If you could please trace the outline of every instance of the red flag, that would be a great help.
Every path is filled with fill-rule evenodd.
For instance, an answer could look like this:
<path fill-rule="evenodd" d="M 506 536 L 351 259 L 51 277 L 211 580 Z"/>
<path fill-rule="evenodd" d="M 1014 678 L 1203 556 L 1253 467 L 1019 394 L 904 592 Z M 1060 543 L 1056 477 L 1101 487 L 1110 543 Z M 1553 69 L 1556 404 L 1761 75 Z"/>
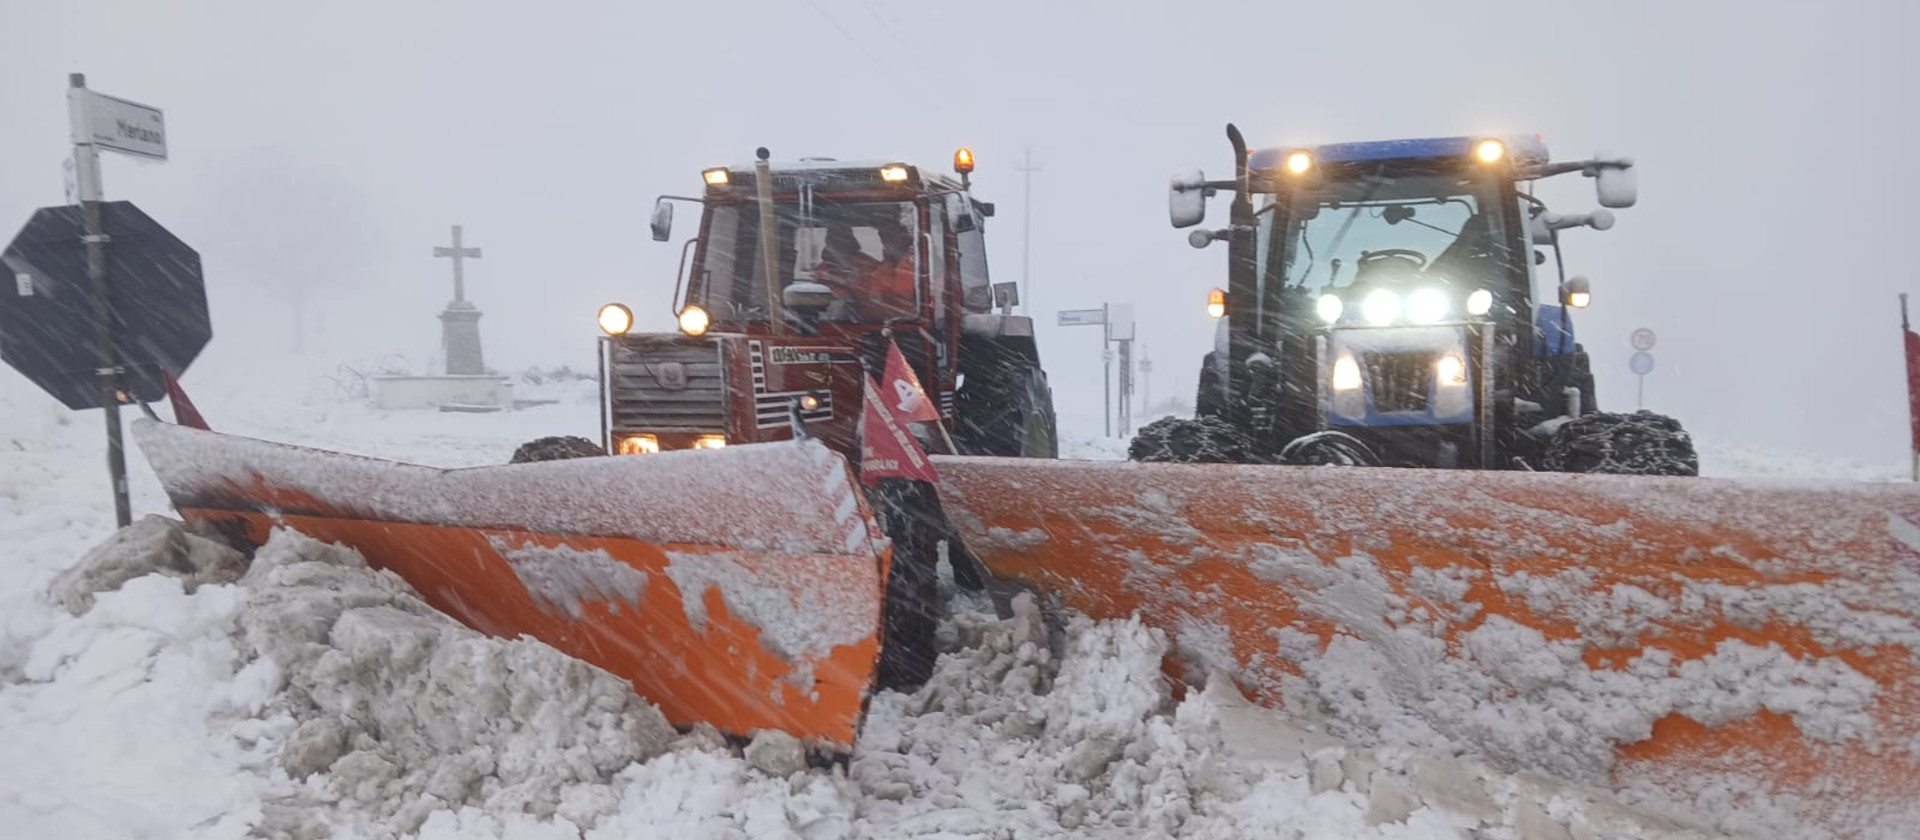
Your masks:
<path fill-rule="evenodd" d="M 903 423 L 912 422 L 938 422 L 940 418 L 937 410 L 929 399 L 911 367 L 907 364 L 897 344 L 890 340 L 888 354 L 882 378 L 882 392 L 892 413 Z"/>
<path fill-rule="evenodd" d="M 178 425 L 210 431 L 209 426 L 193 404 L 170 371 L 163 371 L 169 401 L 173 409 Z"/>
<path fill-rule="evenodd" d="M 871 376 L 863 376 L 864 406 L 861 428 L 861 483 L 871 486 L 883 478 L 900 478 L 931 482 L 938 480 L 932 464 L 917 442 L 890 409 L 882 406 L 881 395 Z"/>

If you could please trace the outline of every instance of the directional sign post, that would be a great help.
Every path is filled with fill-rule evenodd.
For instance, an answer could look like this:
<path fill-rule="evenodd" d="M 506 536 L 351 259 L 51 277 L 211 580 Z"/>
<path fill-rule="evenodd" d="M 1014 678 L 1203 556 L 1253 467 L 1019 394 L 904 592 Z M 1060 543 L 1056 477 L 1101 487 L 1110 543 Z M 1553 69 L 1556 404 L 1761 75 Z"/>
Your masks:
<path fill-rule="evenodd" d="M 137 373 L 132 366 L 145 363 L 178 373 L 209 336 L 198 255 L 129 204 L 104 205 L 99 158 L 101 149 L 162 162 L 167 159 L 166 126 L 160 109 L 90 91 L 82 74 L 70 74 L 68 94 L 69 125 L 78 208 L 42 208 L 5 252 L 6 268 L 15 277 L 14 298 L 7 302 L 0 324 L 0 355 L 71 408 L 99 406 L 105 408 L 109 466 L 118 525 L 125 528 L 131 520 L 119 405 L 131 398 L 152 398 L 154 378 L 165 379 L 150 366 Z M 199 322 L 171 323 L 161 319 L 195 312 L 174 295 L 143 296 L 140 280 L 191 289 Z M 113 250 L 115 283 L 109 284 L 109 243 L 114 232 L 131 239 Z M 135 322 L 158 324 L 151 332 L 133 329 Z M 112 208 L 110 224 L 103 220 L 103 206 Z M 84 275 L 80 270 L 79 252 L 84 250 Z M 91 348 L 83 337 L 91 327 Z M 162 352 L 158 345 L 177 344 Z M 185 342 L 165 340 L 168 334 Z"/>
<path fill-rule="evenodd" d="M 1105 321 L 1105 309 L 1086 309 L 1084 310 L 1062 310 L 1057 313 L 1059 326 L 1103 325 Z"/>
<path fill-rule="evenodd" d="M 1132 347 L 1135 335 L 1134 308 L 1132 304 L 1110 304 L 1107 321 L 1107 338 L 1118 345 L 1118 419 L 1120 435 L 1124 437 L 1131 433 L 1133 383 L 1132 368 Z"/>
<path fill-rule="evenodd" d="M 1107 322 L 1107 306 L 1098 309 L 1060 310 L 1057 315 L 1059 326 L 1105 326 Z M 1105 436 L 1111 436 L 1111 395 L 1108 383 L 1110 377 L 1111 351 L 1108 347 L 1108 336 L 1103 328 L 1102 358 L 1103 362 L 1103 413 L 1105 421 Z"/>

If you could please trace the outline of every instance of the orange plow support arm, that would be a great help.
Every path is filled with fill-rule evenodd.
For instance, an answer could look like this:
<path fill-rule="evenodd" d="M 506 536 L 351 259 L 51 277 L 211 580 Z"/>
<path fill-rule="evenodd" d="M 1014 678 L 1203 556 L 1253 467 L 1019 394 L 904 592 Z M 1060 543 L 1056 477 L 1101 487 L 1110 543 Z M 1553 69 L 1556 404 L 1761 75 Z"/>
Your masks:
<path fill-rule="evenodd" d="M 936 458 L 946 508 L 963 538 L 997 575 L 1021 580 L 1094 617 L 1139 616 L 1168 633 L 1185 666 L 1229 673 L 1255 699 L 1321 717 L 1354 736 L 1466 745 L 1497 764 L 1546 771 L 1587 783 L 1657 790 L 1682 802 L 1750 795 L 1849 836 L 1918 811 L 1920 776 L 1920 488 L 1903 484 L 1792 484 L 1618 476 Z"/>
<path fill-rule="evenodd" d="M 769 728 L 784 730 L 837 752 L 851 749 L 873 676 L 878 651 L 887 546 L 840 456 L 812 442 L 446 470 L 350 456 L 141 421 L 135 435 L 177 509 L 190 521 L 211 523 L 258 545 L 278 526 L 357 549 L 373 566 L 398 573 L 435 607 L 481 632 L 503 637 L 529 635 L 628 680 L 677 726 L 705 722 L 738 736 Z"/>

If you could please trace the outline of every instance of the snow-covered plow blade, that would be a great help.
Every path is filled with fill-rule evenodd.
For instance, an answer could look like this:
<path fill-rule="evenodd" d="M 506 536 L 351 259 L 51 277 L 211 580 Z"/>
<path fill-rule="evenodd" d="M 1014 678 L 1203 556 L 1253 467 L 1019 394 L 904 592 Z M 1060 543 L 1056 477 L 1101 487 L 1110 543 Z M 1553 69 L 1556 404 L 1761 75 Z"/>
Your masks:
<path fill-rule="evenodd" d="M 1617 476 L 938 458 L 945 507 L 968 545 L 996 574 L 1020 579 L 1095 617 L 1140 616 L 1170 633 L 1184 667 L 1228 672 L 1256 699 L 1316 718 L 1352 737 L 1465 746 L 1493 761 L 1708 809 L 1779 813 L 1850 837 L 1920 816 L 1920 488 L 1902 484 L 1787 484 Z"/>
<path fill-rule="evenodd" d="M 629 680 L 675 724 L 709 723 L 742 736 L 760 729 L 782 729 L 831 750 L 844 751 L 852 745 L 877 659 L 887 549 L 841 457 L 815 442 L 770 444 L 703 451 L 446 470 L 356 457 L 141 421 L 134 433 L 177 509 L 190 521 L 209 523 L 257 545 L 278 525 L 355 548 L 373 565 L 399 573 L 432 605 L 482 632 L 504 637 L 529 635 Z"/>

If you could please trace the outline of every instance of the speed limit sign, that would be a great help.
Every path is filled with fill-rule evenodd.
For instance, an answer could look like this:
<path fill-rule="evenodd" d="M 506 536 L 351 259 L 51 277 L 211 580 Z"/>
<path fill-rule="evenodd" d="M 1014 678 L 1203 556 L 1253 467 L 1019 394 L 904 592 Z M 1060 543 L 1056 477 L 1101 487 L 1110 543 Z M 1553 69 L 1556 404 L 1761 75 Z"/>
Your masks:
<path fill-rule="evenodd" d="M 1638 351 L 1650 351 L 1656 344 L 1657 337 L 1654 331 L 1648 328 L 1639 328 L 1632 332 L 1630 339 L 1631 346 Z"/>

